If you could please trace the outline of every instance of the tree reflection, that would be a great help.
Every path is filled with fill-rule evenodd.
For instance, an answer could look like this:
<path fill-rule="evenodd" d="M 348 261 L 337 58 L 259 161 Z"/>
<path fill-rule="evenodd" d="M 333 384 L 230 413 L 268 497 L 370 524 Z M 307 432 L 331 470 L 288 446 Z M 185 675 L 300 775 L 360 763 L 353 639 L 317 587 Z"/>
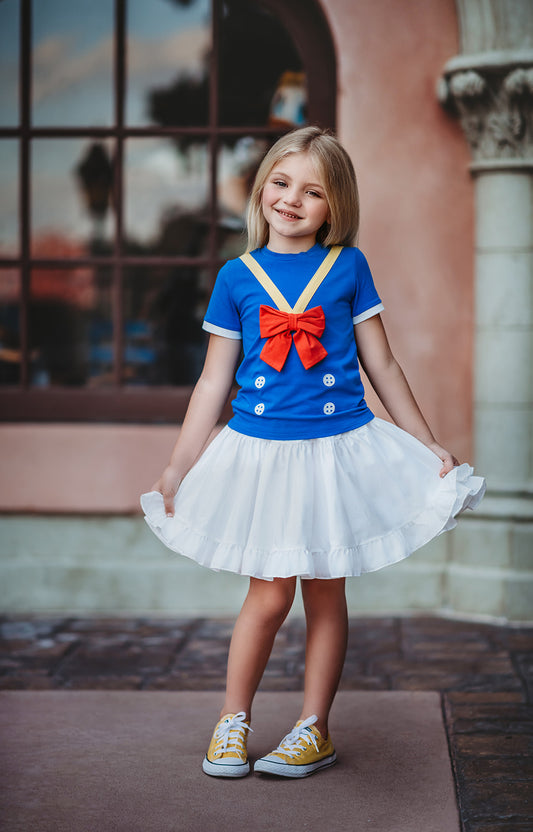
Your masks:
<path fill-rule="evenodd" d="M 75 169 L 75 173 L 80 184 L 88 212 L 94 223 L 93 235 L 95 240 L 103 239 L 103 229 L 110 202 L 113 184 L 113 165 L 104 144 L 100 142 L 93 142 Z"/>
<path fill-rule="evenodd" d="M 222 126 L 266 126 L 269 122 L 272 102 L 282 75 L 287 71 L 302 72 L 301 60 L 288 33 L 276 19 L 248 0 L 226 0 L 220 27 L 218 78 L 218 123 Z M 148 97 L 148 109 L 151 119 L 162 126 L 193 126 L 207 123 L 209 100 L 209 68 L 211 57 L 208 53 L 204 60 L 205 70 L 201 78 L 180 76 L 169 86 L 152 90 Z M 192 141 L 191 137 L 179 137 L 180 147 L 186 146 Z"/>

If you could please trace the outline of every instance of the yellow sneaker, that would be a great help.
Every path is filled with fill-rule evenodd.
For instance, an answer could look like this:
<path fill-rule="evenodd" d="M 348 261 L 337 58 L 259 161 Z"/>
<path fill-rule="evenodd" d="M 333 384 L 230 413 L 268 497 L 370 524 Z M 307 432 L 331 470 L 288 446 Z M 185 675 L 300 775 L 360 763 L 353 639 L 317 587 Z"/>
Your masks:
<path fill-rule="evenodd" d="M 251 769 L 247 758 L 247 732 L 252 730 L 246 721 L 244 711 L 236 714 L 228 714 L 222 717 L 215 728 L 209 747 L 202 766 L 204 772 L 210 776 L 229 777 L 236 778 L 246 776 Z"/>
<path fill-rule="evenodd" d="M 318 717 L 314 715 L 303 721 L 298 721 L 292 731 L 283 738 L 277 749 L 255 762 L 254 771 L 292 778 L 299 778 L 308 776 L 319 770 L 332 765 L 336 762 L 336 755 L 330 736 L 324 739 L 314 724 Z"/>

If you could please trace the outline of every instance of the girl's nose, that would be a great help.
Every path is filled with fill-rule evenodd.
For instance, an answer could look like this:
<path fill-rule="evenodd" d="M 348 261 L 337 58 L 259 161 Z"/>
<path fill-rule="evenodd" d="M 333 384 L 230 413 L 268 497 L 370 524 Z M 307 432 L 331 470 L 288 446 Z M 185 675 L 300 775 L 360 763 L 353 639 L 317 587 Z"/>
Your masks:
<path fill-rule="evenodd" d="M 285 194 L 285 201 L 289 204 L 294 205 L 298 205 L 301 201 L 299 193 L 297 189 L 288 189 Z"/>

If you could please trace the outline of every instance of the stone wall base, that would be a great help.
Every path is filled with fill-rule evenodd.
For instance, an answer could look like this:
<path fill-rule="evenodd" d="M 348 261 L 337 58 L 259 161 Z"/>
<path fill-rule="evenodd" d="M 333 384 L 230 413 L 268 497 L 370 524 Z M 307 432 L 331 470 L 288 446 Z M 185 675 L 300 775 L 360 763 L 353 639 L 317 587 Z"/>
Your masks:
<path fill-rule="evenodd" d="M 0 583 L 2 587 L 1 612 L 10 614 L 63 615 L 90 615 L 233 616 L 237 614 L 247 591 L 247 579 L 227 573 L 215 573 L 167 551 L 149 531 L 141 517 L 80 516 L 76 517 L 4 515 L 0 520 Z M 462 517 L 457 528 L 433 541 L 401 563 L 347 582 L 349 610 L 351 616 L 429 613 L 515 621 L 533 621 L 533 517 L 517 516 L 520 504 L 502 506 L 499 498 L 485 497 L 482 511 Z M 299 597 L 292 612 L 301 616 L 303 609 Z"/>

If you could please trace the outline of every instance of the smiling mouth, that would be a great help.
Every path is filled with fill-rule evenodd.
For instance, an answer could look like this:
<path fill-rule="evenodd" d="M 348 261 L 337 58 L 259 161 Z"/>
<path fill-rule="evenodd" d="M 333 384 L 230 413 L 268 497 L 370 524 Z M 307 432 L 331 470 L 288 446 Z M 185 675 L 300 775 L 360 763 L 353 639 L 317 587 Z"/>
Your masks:
<path fill-rule="evenodd" d="M 284 217 L 291 219 L 300 219 L 300 217 L 294 213 L 285 211 L 280 209 L 276 209 L 278 214 Z"/>

